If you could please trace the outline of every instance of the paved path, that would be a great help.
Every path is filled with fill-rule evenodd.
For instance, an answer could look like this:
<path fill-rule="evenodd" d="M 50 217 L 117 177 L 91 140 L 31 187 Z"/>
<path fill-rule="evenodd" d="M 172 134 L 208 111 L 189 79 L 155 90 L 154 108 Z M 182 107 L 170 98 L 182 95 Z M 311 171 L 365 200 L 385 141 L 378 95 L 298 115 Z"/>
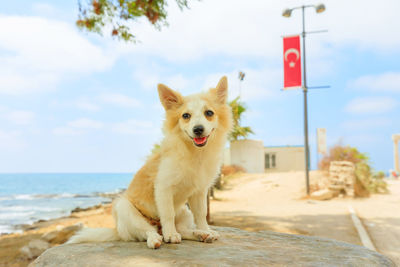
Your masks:
<path fill-rule="evenodd" d="M 247 175 L 232 181 L 230 190 L 225 190 L 217 193 L 216 196 L 222 200 L 211 202 L 211 216 L 215 223 L 221 225 L 227 225 L 251 231 L 266 230 L 305 235 L 326 237 L 350 243 L 361 245 L 360 239 L 349 215 L 348 208 L 348 201 L 345 199 L 338 199 L 334 201 L 318 201 L 302 199 L 304 195 L 304 176 L 302 172 L 288 172 L 282 173 L 255 175 Z M 310 175 L 315 175 L 315 172 Z"/>
<path fill-rule="evenodd" d="M 391 193 L 390 195 L 375 195 L 367 201 L 355 201 L 354 207 L 358 215 L 361 219 L 369 234 L 372 241 L 376 247 L 377 251 L 390 257 L 396 264 L 400 266 L 400 180 L 392 180 L 388 182 Z"/>
<path fill-rule="evenodd" d="M 355 244 L 362 245 L 356 230 L 351 220 L 348 209 L 351 204 L 354 208 L 366 227 L 378 251 L 390 257 L 400 266 L 400 182 L 390 182 L 391 195 L 375 195 L 367 199 L 336 199 L 328 201 L 313 201 L 302 198 L 304 190 L 304 176 L 302 172 L 289 172 L 272 174 L 249 175 L 233 180 L 230 184 L 230 189 L 216 192 L 217 200 L 211 202 L 211 219 L 218 225 L 232 226 L 251 231 L 268 230 L 281 232 L 325 237 Z M 317 179 L 319 174 L 313 171 L 310 178 Z"/>

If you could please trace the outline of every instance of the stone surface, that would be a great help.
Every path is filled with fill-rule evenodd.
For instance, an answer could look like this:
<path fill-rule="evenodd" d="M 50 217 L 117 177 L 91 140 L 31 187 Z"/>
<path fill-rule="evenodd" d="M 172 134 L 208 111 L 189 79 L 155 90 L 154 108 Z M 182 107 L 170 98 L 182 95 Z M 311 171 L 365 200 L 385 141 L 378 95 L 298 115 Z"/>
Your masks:
<path fill-rule="evenodd" d="M 335 196 L 335 192 L 332 191 L 328 189 L 324 189 L 316 191 L 312 193 L 311 193 L 310 197 L 315 200 L 327 200 L 331 199 Z"/>
<path fill-rule="evenodd" d="M 33 240 L 27 245 L 21 248 L 20 251 L 23 257 L 27 258 L 28 259 L 33 259 L 37 257 L 50 247 L 50 244 L 47 242 L 43 240 L 37 239 L 38 240 Z"/>
<path fill-rule="evenodd" d="M 355 167 L 353 163 L 348 161 L 332 161 L 330 164 L 329 171 L 330 189 L 334 189 L 340 192 L 344 192 L 348 196 L 354 196 L 355 173 Z"/>
<path fill-rule="evenodd" d="M 266 231 L 258 232 L 249 232 L 233 228 L 214 227 L 221 235 L 221 239 L 213 243 L 205 243 L 190 241 L 184 241 L 180 244 L 163 244 L 159 250 L 148 249 L 145 242 L 114 242 L 90 244 L 74 244 L 57 246 L 48 250 L 33 262 L 29 267 L 58 266 L 78 267 L 105 266 L 111 267 L 150 266 L 275 266 L 381 266 L 395 266 L 393 262 L 381 254 L 367 249 L 363 247 L 323 238 L 284 234 Z"/>

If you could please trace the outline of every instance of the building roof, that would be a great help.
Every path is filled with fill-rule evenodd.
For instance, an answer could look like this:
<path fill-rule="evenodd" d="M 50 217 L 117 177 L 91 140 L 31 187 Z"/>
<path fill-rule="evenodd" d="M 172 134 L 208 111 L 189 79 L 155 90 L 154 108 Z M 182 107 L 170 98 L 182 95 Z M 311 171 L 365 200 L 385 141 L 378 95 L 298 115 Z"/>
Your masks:
<path fill-rule="evenodd" d="M 264 148 L 280 148 L 289 147 L 287 148 L 296 147 L 304 147 L 304 145 L 282 145 L 280 146 L 264 146 Z"/>

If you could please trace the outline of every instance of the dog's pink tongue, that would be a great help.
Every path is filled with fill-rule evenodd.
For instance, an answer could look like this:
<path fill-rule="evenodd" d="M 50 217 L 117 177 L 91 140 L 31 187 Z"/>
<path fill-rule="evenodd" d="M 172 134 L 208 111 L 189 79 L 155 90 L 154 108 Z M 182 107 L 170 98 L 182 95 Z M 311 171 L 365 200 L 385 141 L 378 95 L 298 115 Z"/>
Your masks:
<path fill-rule="evenodd" d="M 205 143 L 207 139 L 207 137 L 204 137 L 200 138 L 194 138 L 195 143 L 200 145 L 201 144 Z"/>

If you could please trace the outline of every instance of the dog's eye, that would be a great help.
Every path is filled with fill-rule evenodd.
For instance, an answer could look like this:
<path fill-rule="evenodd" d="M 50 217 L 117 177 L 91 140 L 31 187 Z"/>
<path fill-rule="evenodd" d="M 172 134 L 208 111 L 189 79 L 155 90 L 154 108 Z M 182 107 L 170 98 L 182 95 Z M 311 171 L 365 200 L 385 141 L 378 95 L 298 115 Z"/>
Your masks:
<path fill-rule="evenodd" d="M 181 116 L 185 119 L 188 119 L 192 116 L 188 113 L 185 113 Z"/>
<path fill-rule="evenodd" d="M 206 110 L 208 111 L 205 111 L 205 116 L 210 117 L 214 115 L 214 112 L 210 110 Z"/>

